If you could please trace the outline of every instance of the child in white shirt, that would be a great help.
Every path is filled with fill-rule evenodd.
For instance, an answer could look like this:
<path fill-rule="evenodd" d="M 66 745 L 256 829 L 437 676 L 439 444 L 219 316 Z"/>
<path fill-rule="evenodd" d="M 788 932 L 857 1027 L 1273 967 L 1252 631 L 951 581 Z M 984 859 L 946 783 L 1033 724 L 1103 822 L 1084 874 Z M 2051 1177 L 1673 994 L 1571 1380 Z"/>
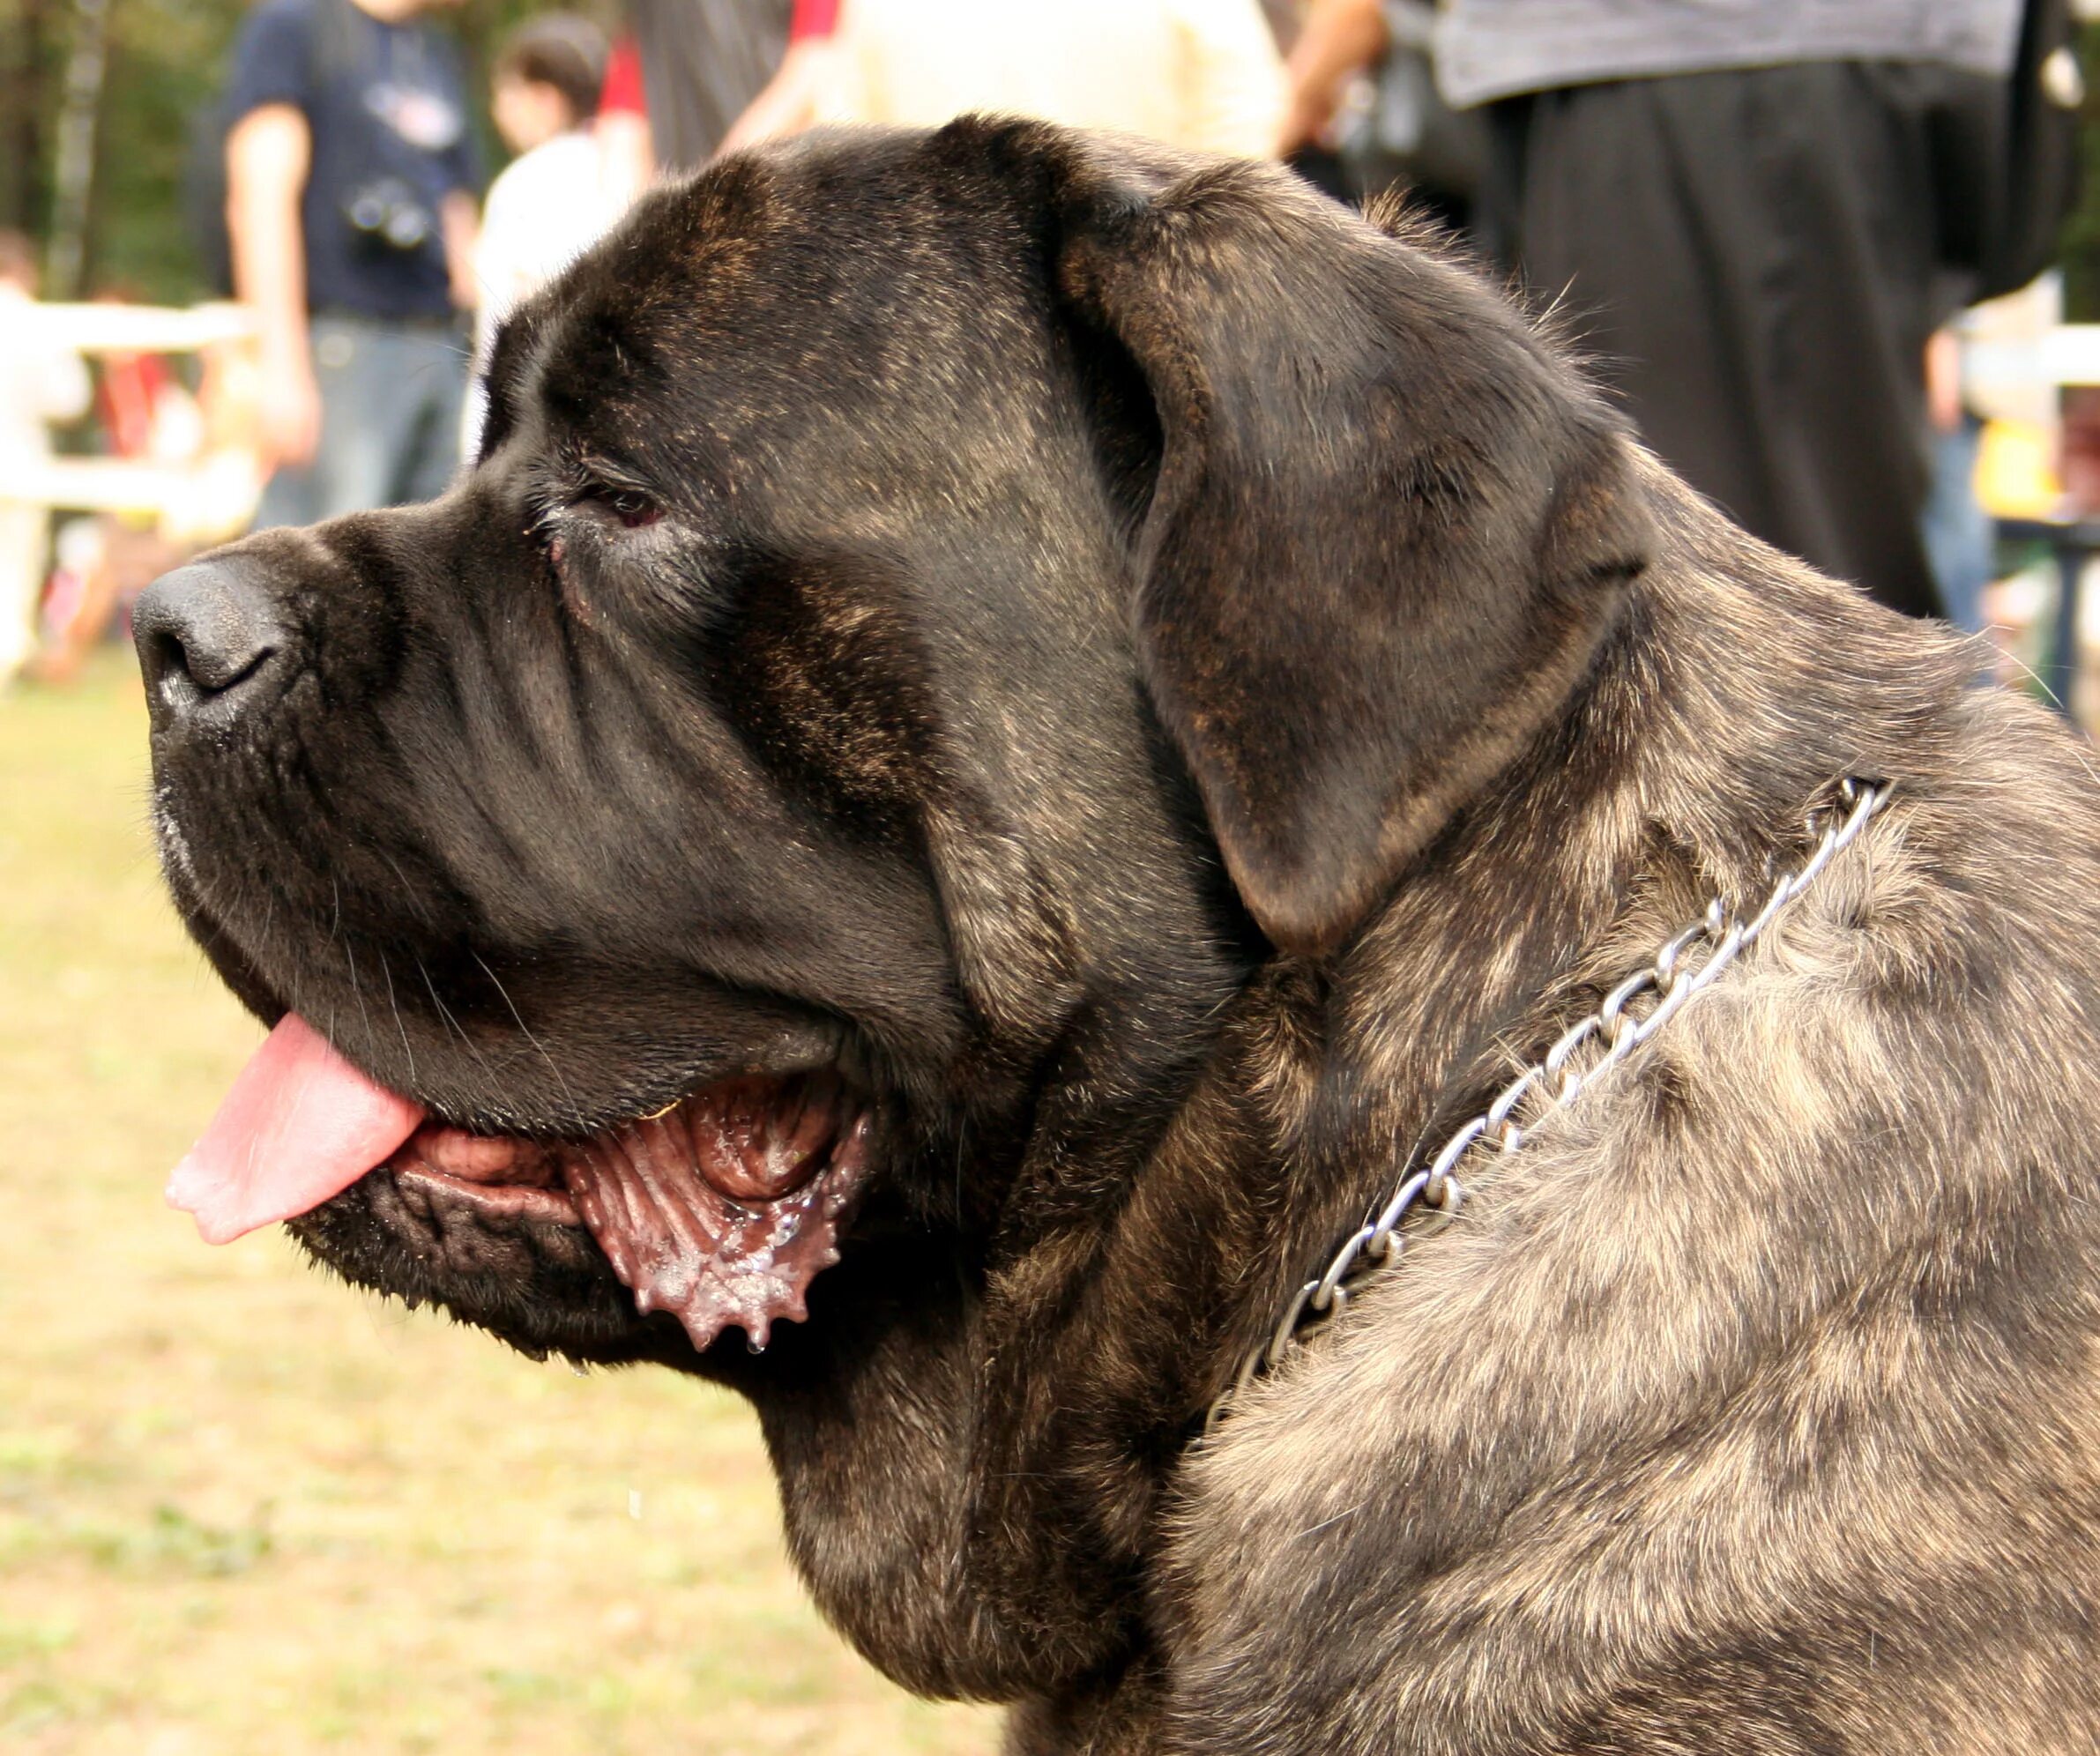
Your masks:
<path fill-rule="evenodd" d="M 481 380 L 495 331 L 507 312 L 589 249 L 616 221 L 625 205 L 621 178 L 590 132 L 603 79 L 608 46 L 598 27 L 574 15 L 555 13 L 534 19 L 505 38 L 494 63 L 492 113 L 498 132 L 517 157 L 490 187 L 473 263 L 479 300 L 474 325 L 475 374 L 467 401 L 462 442 L 470 461 L 477 450 L 487 403 Z"/>

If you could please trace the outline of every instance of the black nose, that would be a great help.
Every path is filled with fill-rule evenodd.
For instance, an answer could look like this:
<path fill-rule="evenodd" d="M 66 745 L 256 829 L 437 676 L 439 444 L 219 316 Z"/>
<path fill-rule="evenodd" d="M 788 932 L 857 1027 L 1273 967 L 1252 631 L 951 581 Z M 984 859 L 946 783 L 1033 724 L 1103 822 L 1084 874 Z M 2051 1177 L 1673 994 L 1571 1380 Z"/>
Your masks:
<path fill-rule="evenodd" d="M 224 721 L 246 710 L 269 693 L 268 685 L 290 669 L 289 641 L 264 569 L 252 560 L 233 556 L 190 564 L 160 577 L 141 594 L 133 614 L 134 637 L 155 719 Z"/>

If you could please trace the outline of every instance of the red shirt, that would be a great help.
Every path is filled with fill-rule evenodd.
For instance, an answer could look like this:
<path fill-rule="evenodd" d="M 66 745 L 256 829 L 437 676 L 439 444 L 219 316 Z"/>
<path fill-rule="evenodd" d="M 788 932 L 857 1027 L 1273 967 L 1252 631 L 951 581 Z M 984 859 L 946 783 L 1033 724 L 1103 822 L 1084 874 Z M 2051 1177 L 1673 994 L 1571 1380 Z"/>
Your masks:
<path fill-rule="evenodd" d="M 646 115 L 640 56 L 637 39 L 629 33 L 616 38 L 609 52 L 599 99 L 600 112 Z"/>
<path fill-rule="evenodd" d="M 794 0 L 790 32 L 791 41 L 830 36 L 835 32 L 839 0 Z"/>

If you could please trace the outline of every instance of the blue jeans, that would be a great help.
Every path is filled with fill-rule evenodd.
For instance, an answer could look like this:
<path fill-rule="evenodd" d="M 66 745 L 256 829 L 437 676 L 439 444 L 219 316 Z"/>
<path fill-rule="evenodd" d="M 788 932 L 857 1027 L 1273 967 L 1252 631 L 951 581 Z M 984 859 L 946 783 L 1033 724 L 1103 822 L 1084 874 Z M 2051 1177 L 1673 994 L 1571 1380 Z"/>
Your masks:
<path fill-rule="evenodd" d="M 431 324 L 406 324 L 346 316 L 322 315 L 311 320 L 309 339 L 323 412 L 316 455 L 308 466 L 278 469 L 264 488 L 255 528 L 316 523 L 342 514 L 428 500 L 443 492 L 458 464 L 460 414 L 467 361 L 464 340 L 448 326 Z"/>
<path fill-rule="evenodd" d="M 1967 413 L 1955 431 L 1933 435 L 1933 474 L 1931 494 L 1923 514 L 1923 533 L 1948 620 L 1964 631 L 1977 632 L 1984 627 L 1983 595 L 1993 575 L 1994 531 L 1991 518 L 1977 501 L 1973 485 L 1980 450 L 1982 422 Z"/>

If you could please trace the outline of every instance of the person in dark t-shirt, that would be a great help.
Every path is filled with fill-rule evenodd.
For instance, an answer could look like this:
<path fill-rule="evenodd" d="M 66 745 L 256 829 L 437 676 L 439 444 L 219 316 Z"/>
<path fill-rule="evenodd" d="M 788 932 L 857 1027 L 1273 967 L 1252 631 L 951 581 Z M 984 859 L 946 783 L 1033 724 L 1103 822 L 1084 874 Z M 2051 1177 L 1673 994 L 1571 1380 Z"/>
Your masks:
<path fill-rule="evenodd" d="M 1967 139 L 1995 137 L 2022 30 L 2022 0 L 1441 0 L 1437 42 L 1438 82 L 1451 105 L 1482 115 L 1489 160 L 1474 212 L 1478 243 L 1553 307 L 1649 446 L 1746 530 L 1905 613 L 1932 616 L 1942 609 L 1920 524 L 1931 485 L 1923 363 L 1928 338 L 1962 301 L 1967 268 L 1942 260 L 1951 227 L 1943 207 Z M 1352 67 L 1383 48 L 1392 0 L 1315 0 L 1295 61 L 1298 138 L 1332 116 Z"/>
<path fill-rule="evenodd" d="M 465 356 L 458 312 L 473 302 L 470 272 L 478 178 L 458 46 L 420 18 L 429 0 L 263 0 L 248 17 L 236 45 L 228 100 L 227 212 L 236 292 L 256 312 L 262 338 L 264 443 L 274 468 L 257 524 L 311 523 L 348 511 L 428 498 L 443 490 L 454 462 Z"/>

